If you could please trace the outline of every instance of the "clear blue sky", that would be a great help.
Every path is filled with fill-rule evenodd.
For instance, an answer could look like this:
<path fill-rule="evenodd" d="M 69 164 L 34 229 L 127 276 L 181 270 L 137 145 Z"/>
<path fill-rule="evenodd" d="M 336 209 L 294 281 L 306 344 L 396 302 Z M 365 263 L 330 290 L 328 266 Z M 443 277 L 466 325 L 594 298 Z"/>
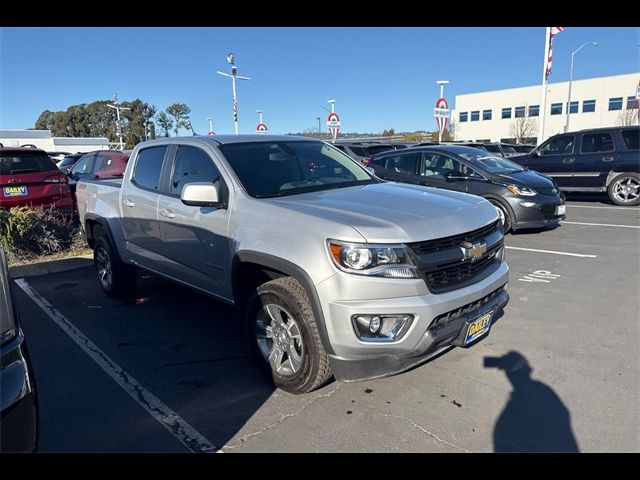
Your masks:
<path fill-rule="evenodd" d="M 317 127 L 316 116 L 326 120 L 326 99 L 337 99 L 336 110 L 342 118 L 342 131 L 377 132 L 392 127 L 399 131 L 436 128 L 432 113 L 439 91 L 436 80 L 449 79 L 444 95 L 452 105 L 456 94 L 540 84 L 544 49 L 544 27 L 538 27 L 354 28 L 0 28 L 0 128 L 30 128 L 43 110 L 64 110 L 70 105 L 111 98 L 116 90 L 120 100 L 141 99 L 163 109 L 175 101 L 190 105 L 192 122 L 197 133 L 207 133 L 207 117 L 213 117 L 216 133 L 233 133 L 231 90 L 231 80 L 215 74 L 216 70 L 229 71 L 226 54 L 234 51 L 239 74 L 252 77 L 251 81 L 238 83 L 240 133 L 252 133 L 257 123 L 256 109 L 264 110 L 264 119 L 272 133 L 287 133 Z M 555 38 L 552 82 L 568 81 L 571 52 L 586 41 L 599 42 L 599 47 L 583 49 L 576 57 L 574 79 L 640 72 L 640 28 L 569 27 Z"/>

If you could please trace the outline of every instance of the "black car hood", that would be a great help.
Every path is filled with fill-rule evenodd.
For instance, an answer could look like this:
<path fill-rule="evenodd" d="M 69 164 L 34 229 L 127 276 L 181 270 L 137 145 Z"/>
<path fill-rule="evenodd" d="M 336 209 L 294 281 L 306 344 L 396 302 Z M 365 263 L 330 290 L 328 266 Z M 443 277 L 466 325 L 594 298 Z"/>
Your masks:
<path fill-rule="evenodd" d="M 554 183 L 550 178 L 535 171 L 525 170 L 509 174 L 497 174 L 493 176 L 498 180 L 499 179 L 509 182 L 538 189 L 551 189 L 554 187 Z"/>

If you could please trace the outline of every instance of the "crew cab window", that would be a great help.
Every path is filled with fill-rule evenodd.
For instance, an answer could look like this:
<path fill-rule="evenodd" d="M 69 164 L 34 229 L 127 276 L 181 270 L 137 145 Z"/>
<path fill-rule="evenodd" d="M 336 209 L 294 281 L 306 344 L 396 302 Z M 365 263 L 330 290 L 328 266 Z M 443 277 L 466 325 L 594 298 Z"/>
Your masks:
<path fill-rule="evenodd" d="M 133 176 L 133 182 L 139 187 L 152 190 L 159 190 L 159 185 L 163 161 L 167 146 L 152 147 L 141 150 L 138 155 Z"/>
<path fill-rule="evenodd" d="M 612 136 L 608 133 L 596 133 L 594 134 L 584 134 L 582 138 L 581 153 L 585 153 L 606 152 L 614 150 Z"/>
<path fill-rule="evenodd" d="M 574 142 L 575 138 L 574 135 L 564 135 L 551 139 L 540 148 L 538 152 L 541 156 L 549 155 L 572 154 L 574 149 Z"/>
<path fill-rule="evenodd" d="M 402 173 L 415 174 L 416 160 L 416 153 L 411 153 L 405 154 L 394 155 L 386 157 L 387 161 L 386 166 L 387 169 L 398 173 Z"/>
<path fill-rule="evenodd" d="M 170 194 L 179 196 L 185 184 L 196 182 L 214 182 L 220 178 L 220 174 L 211 157 L 205 152 L 199 148 L 187 146 L 180 146 L 177 152 L 174 167 L 171 178 L 170 190 Z"/>
<path fill-rule="evenodd" d="M 639 150 L 639 145 L 640 129 L 634 129 L 632 130 L 622 130 L 621 134 L 627 149 L 632 150 Z"/>

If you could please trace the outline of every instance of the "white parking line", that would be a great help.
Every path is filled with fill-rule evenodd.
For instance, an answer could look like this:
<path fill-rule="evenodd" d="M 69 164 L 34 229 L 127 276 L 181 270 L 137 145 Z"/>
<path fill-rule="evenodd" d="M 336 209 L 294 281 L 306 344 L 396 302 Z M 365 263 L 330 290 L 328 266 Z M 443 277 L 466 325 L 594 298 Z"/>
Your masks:
<path fill-rule="evenodd" d="M 526 251 L 544 253 L 554 254 L 561 255 L 578 257 L 585 258 L 597 258 L 597 255 L 585 254 L 572 253 L 546 250 L 517 247 L 509 246 L 505 246 L 506 249 Z"/>
<path fill-rule="evenodd" d="M 625 228 L 640 229 L 640 226 L 627 225 L 611 224 L 592 223 L 576 222 L 567 221 L 563 221 L 560 223 L 565 224 L 581 225 L 590 226 L 599 226 L 608 227 Z"/>
<path fill-rule="evenodd" d="M 603 209 L 611 209 L 622 210 L 632 212 L 638 212 L 640 209 L 631 207 L 617 207 L 605 206 L 599 207 L 601 206 L 596 206 L 580 205 L 566 204 L 566 207 L 577 208 L 582 208 Z"/>
<path fill-rule="evenodd" d="M 92 360 L 156 420 L 164 427 L 187 448 L 193 452 L 214 452 L 216 447 L 187 422 L 139 383 L 102 351 L 72 323 L 42 297 L 23 279 L 19 279 L 15 282 Z"/>

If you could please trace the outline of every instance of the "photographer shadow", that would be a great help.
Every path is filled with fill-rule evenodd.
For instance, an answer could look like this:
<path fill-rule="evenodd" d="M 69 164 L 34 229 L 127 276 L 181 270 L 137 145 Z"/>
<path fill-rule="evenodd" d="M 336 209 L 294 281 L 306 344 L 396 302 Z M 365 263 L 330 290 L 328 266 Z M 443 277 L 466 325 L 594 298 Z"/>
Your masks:
<path fill-rule="evenodd" d="M 517 352 L 511 351 L 501 357 L 485 357 L 484 366 L 503 370 L 514 388 L 508 402 L 499 417 L 494 428 L 494 452 L 579 452 L 579 448 L 571 427 L 570 412 L 556 393 L 547 385 L 531 378 L 532 369 L 524 356 Z"/>

